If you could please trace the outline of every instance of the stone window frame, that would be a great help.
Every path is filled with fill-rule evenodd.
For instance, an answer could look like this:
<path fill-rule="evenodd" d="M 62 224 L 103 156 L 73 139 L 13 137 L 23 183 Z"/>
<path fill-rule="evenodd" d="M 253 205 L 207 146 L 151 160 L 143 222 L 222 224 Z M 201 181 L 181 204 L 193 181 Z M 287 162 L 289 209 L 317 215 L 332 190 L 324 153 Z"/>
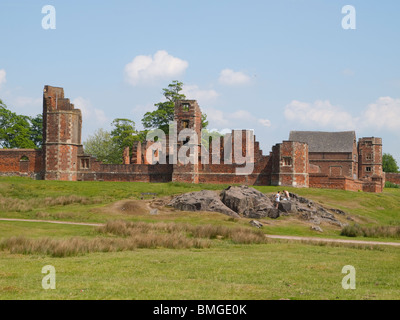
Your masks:
<path fill-rule="evenodd" d="M 366 166 L 365 171 L 370 173 L 371 171 L 372 173 L 372 167 L 367 167 Z"/>
<path fill-rule="evenodd" d="M 80 168 L 85 170 L 90 169 L 90 159 L 88 158 L 81 158 L 80 164 Z"/>

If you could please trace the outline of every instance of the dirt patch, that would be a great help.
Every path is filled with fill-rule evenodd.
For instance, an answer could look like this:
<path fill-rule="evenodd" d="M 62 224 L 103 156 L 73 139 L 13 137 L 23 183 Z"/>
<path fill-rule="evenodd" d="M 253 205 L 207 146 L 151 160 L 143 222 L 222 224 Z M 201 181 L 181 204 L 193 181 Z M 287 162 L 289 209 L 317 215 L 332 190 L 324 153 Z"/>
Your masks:
<path fill-rule="evenodd" d="M 113 214 L 136 215 L 147 215 L 155 212 L 158 214 L 163 214 L 168 213 L 175 210 L 166 206 L 172 197 L 164 197 L 150 200 L 121 200 L 106 206 L 102 208 L 96 208 L 96 211 L 101 211 L 102 213 Z"/>

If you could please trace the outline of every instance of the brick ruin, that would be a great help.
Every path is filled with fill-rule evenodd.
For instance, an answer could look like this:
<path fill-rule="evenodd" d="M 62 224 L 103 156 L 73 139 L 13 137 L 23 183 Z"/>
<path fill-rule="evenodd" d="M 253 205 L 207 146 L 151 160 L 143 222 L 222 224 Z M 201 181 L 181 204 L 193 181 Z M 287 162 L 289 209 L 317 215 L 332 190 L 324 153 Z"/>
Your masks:
<path fill-rule="evenodd" d="M 264 155 L 254 135 L 246 130 L 233 130 L 232 133 L 219 138 L 204 151 L 201 142 L 201 109 L 195 100 L 181 100 L 175 104 L 175 118 L 178 133 L 185 129 L 193 129 L 197 134 L 198 140 L 195 145 L 199 161 L 194 164 L 171 163 L 170 159 L 177 156 L 170 148 L 168 135 L 166 148 L 153 153 L 153 163 L 149 162 L 146 155 L 156 143 L 152 141 L 138 142 L 121 154 L 124 163 L 119 165 L 103 164 L 91 155 L 85 153 L 81 142 L 82 114 L 64 95 L 63 88 L 45 86 L 43 96 L 43 150 L 17 149 L 0 149 L 0 175 L 10 175 L 29 176 L 36 179 L 74 181 L 104 181 L 175 182 L 265 185 L 341 189 L 345 190 L 373 192 L 382 192 L 385 180 L 385 174 L 382 169 L 382 139 L 373 137 L 361 138 L 357 142 L 355 132 L 328 132 L 292 131 L 288 140 L 273 146 L 269 155 Z M 243 166 L 243 158 L 247 153 L 252 155 L 245 159 L 252 164 L 252 171 L 247 174 L 236 174 Z M 400 182 L 400 175 L 388 175 L 386 177 L 396 183 Z M 178 149 L 187 143 L 183 138 L 177 141 Z M 166 164 L 159 161 L 161 157 L 167 158 Z M 234 148 L 235 142 L 242 147 L 238 150 Z M 215 163 L 215 157 L 221 158 L 221 163 Z"/>

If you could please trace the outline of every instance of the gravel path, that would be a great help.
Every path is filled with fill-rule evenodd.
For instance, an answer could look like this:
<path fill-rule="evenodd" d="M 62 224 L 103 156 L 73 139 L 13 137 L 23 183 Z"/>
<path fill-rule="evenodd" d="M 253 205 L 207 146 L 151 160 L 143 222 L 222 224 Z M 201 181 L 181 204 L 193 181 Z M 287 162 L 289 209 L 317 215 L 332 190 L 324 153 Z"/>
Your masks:
<path fill-rule="evenodd" d="M 0 221 L 22 222 L 27 222 L 46 223 L 58 224 L 69 225 L 75 225 L 92 226 L 97 227 L 102 226 L 105 224 L 95 223 L 91 223 L 71 222 L 60 221 L 42 220 L 36 220 L 22 219 L 0 218 Z"/>
<path fill-rule="evenodd" d="M 288 240 L 303 241 L 324 242 L 342 243 L 351 244 L 375 245 L 377 245 L 400 246 L 400 243 L 392 242 L 384 242 L 372 241 L 354 240 L 332 239 L 325 238 L 309 237 L 288 236 L 276 235 L 267 235 L 266 234 L 267 238 L 276 239 Z"/>

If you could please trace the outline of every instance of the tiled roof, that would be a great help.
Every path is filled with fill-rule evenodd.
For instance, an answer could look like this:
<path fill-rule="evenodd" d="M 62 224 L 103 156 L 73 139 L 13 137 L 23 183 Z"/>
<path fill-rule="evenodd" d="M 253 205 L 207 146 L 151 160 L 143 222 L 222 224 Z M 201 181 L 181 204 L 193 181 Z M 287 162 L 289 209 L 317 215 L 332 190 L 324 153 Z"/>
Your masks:
<path fill-rule="evenodd" d="M 354 131 L 338 132 L 330 132 L 308 131 L 291 131 L 290 134 L 289 140 L 292 141 L 307 143 L 309 147 L 309 152 L 352 152 L 355 139 L 356 139 L 356 135 Z"/>

